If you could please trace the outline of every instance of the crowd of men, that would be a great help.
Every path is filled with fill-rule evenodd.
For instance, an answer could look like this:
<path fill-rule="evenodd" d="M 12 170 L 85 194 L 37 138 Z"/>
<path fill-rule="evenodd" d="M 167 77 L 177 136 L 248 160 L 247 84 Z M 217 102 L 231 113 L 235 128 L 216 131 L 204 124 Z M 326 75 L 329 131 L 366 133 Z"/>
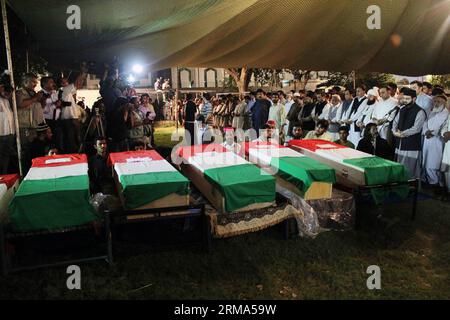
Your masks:
<path fill-rule="evenodd" d="M 39 79 L 34 73 L 28 73 L 23 76 L 20 89 L 14 91 L 8 75 L 3 75 L 0 81 L 0 175 L 18 171 L 17 161 L 16 132 L 20 137 L 22 168 L 24 176 L 28 171 L 34 158 L 58 154 L 86 153 L 90 158 L 90 172 L 106 172 L 106 155 L 102 146 L 107 145 L 108 151 L 116 152 L 132 150 L 151 149 L 154 145 L 154 122 L 157 115 L 149 94 L 137 95 L 133 88 L 120 80 L 116 69 L 112 74 L 107 70 L 101 82 L 100 99 L 95 102 L 91 109 L 87 108 L 82 101 L 76 102 L 76 92 L 82 87 L 87 75 L 87 68 L 83 66 L 73 81 L 63 77 L 56 79 L 46 76 Z M 15 129 L 15 121 L 12 108 L 12 98 L 14 94 L 16 98 L 19 133 Z M 94 185 L 99 185 L 99 179 L 94 179 Z M 39 81 L 41 90 L 36 91 Z"/>
<path fill-rule="evenodd" d="M 227 130 L 235 133 L 235 142 L 272 139 L 276 136 L 276 143 L 285 144 L 292 139 L 320 139 L 330 141 L 390 160 L 404 164 L 411 179 L 420 179 L 424 187 L 434 188 L 436 193 L 445 198 L 450 190 L 450 104 L 443 88 L 426 82 L 413 81 L 411 85 L 398 89 L 395 83 L 367 89 L 365 85 L 358 85 L 356 90 L 334 87 L 327 92 L 319 90 L 314 91 L 292 91 L 286 94 L 282 91 L 267 93 L 260 89 L 242 97 L 232 95 L 211 97 L 208 93 L 201 98 L 194 98 L 191 94 L 187 95 L 181 112 L 187 134 L 186 139 L 190 144 L 211 143 L 218 134 L 227 136 Z"/>
<path fill-rule="evenodd" d="M 40 79 L 41 91 L 35 91 L 39 80 L 35 74 L 24 75 L 21 88 L 14 91 L 6 77 L 1 77 L 0 86 L 0 174 L 18 171 L 13 160 L 16 155 L 15 135 L 19 134 L 22 152 L 22 164 L 24 175 L 30 167 L 33 158 L 47 155 L 85 152 L 89 155 L 96 172 L 103 172 L 106 165 L 105 151 L 114 152 L 154 148 L 154 120 L 169 118 L 178 120 L 185 128 L 187 144 L 209 143 L 218 134 L 226 139 L 229 147 L 232 131 L 235 138 L 233 143 L 248 140 L 272 140 L 276 137 L 277 143 L 286 144 L 292 139 L 320 139 L 327 140 L 404 164 L 411 178 L 422 179 L 424 186 L 430 186 L 442 193 L 445 189 L 450 190 L 450 105 L 443 88 L 424 82 L 415 81 L 399 90 L 394 83 L 368 89 L 363 85 L 357 86 L 356 90 L 335 87 L 328 91 L 292 91 L 286 94 L 282 91 L 267 93 L 260 89 L 241 97 L 236 95 L 212 96 L 208 93 L 196 98 L 188 93 L 183 100 L 166 99 L 166 106 L 155 108 L 149 94 L 138 95 L 133 88 L 120 80 L 117 70 L 106 70 L 100 84 L 101 98 L 89 109 L 81 103 L 76 103 L 76 91 L 82 87 L 87 72 L 84 66 L 74 79 L 45 77 Z M 19 132 L 16 132 L 11 103 L 13 93 L 17 100 Z"/>

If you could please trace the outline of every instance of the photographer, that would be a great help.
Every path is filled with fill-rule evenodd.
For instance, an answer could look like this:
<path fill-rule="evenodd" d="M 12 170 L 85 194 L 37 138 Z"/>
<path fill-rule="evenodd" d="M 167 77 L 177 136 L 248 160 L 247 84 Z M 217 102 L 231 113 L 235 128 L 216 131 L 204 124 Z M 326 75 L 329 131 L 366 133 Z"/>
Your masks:
<path fill-rule="evenodd" d="M 61 89 L 60 100 L 62 101 L 61 122 L 63 130 L 64 152 L 67 153 L 77 153 L 79 149 L 81 141 L 80 136 L 81 125 L 80 120 L 80 115 L 75 97 L 78 89 L 81 88 L 87 75 L 87 70 L 85 65 L 82 65 L 80 74 L 77 77 L 73 83 L 69 83 L 68 79 L 64 78 L 59 79 L 58 84 Z"/>
<path fill-rule="evenodd" d="M 13 89 L 10 83 L 8 76 L 3 76 L 0 82 L 0 174 L 7 174 L 11 157 L 14 155 L 15 130 L 13 112 L 9 100 L 13 91 Z"/>
<path fill-rule="evenodd" d="M 23 76 L 22 83 L 22 88 L 16 92 L 20 137 L 22 149 L 23 168 L 25 174 L 31 165 L 30 150 L 30 145 L 37 135 L 36 129 L 40 123 L 44 122 L 44 116 L 42 104 L 43 94 L 42 92 L 36 93 L 35 89 L 38 83 L 38 80 L 36 75 L 32 73 L 28 73 Z"/>
<path fill-rule="evenodd" d="M 111 120 L 110 129 L 111 127 L 110 133 L 112 140 L 111 148 L 110 148 L 112 152 L 120 152 L 128 150 L 127 141 L 127 135 L 130 123 L 129 118 L 130 111 L 133 106 L 129 103 L 127 98 L 123 97 L 117 98 L 113 107 L 114 111 L 111 116 Z"/>
<path fill-rule="evenodd" d="M 131 107 L 129 111 L 129 115 L 128 119 L 129 123 L 128 135 L 129 141 L 129 145 L 133 144 L 137 140 L 143 141 L 144 137 L 144 119 L 141 114 L 139 108 L 139 101 L 138 97 L 133 97 L 130 101 Z"/>
<path fill-rule="evenodd" d="M 43 108 L 45 122 L 51 129 L 53 133 L 53 140 L 56 146 L 60 150 L 62 150 L 63 143 L 62 139 L 63 137 L 62 133 L 62 129 L 60 121 L 61 107 L 62 103 L 59 97 L 58 91 L 56 91 L 56 84 L 52 77 L 44 77 L 40 80 L 42 89 L 41 91 L 43 97 L 41 101 Z"/>
<path fill-rule="evenodd" d="M 144 131 L 144 135 L 149 142 L 149 143 L 152 147 L 154 144 L 154 129 L 153 125 L 156 114 L 154 110 L 154 108 L 152 104 L 152 100 L 147 93 L 145 93 L 141 95 L 141 103 L 139 107 L 139 111 L 143 119 Z"/>

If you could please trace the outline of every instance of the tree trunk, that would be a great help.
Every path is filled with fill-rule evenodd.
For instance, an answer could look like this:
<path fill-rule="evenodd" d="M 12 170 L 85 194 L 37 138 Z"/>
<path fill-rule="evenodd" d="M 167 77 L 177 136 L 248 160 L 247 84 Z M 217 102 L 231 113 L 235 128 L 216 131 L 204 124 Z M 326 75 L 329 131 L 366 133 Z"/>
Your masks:
<path fill-rule="evenodd" d="M 248 91 L 248 87 L 250 80 L 252 72 L 252 70 L 247 68 L 248 67 L 244 67 L 239 69 L 237 68 L 230 68 L 226 69 L 227 71 L 232 77 L 236 83 L 238 90 L 240 95 L 243 96 L 246 91 Z"/>

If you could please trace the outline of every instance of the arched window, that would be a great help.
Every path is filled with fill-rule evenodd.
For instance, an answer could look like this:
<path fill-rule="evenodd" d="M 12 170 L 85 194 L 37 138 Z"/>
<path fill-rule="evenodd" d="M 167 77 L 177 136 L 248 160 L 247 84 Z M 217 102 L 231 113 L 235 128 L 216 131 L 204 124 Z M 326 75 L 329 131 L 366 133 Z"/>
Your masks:
<path fill-rule="evenodd" d="M 184 68 L 180 68 L 178 71 L 178 81 L 180 85 L 180 88 L 187 88 L 191 87 L 192 78 L 192 74 L 190 69 Z"/>
<path fill-rule="evenodd" d="M 217 70 L 216 69 L 208 68 L 204 70 L 204 87 L 208 88 L 211 87 L 218 87 L 217 72 Z"/>

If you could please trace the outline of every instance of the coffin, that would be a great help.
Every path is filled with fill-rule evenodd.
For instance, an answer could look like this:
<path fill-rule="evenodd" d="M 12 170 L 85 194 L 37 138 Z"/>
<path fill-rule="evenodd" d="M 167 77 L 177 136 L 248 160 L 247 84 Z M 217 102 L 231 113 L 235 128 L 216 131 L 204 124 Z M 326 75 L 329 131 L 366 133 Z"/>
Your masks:
<path fill-rule="evenodd" d="M 277 184 L 301 196 L 306 200 L 328 199 L 331 198 L 333 184 L 336 180 L 334 170 L 330 167 L 315 160 L 307 157 L 298 152 L 286 147 L 277 144 L 257 142 L 245 143 L 245 151 L 247 159 L 269 173 L 275 176 Z"/>
<path fill-rule="evenodd" d="M 323 140 L 291 140 L 288 146 L 307 156 L 331 167 L 335 170 L 338 183 L 351 188 L 362 186 L 367 186 L 380 185 L 398 182 L 404 182 L 408 180 L 406 168 L 401 164 L 374 156 L 360 151 Z"/>
<path fill-rule="evenodd" d="M 190 147 L 182 147 L 178 150 L 178 154 L 181 158 L 182 162 L 181 166 L 183 174 L 188 177 L 204 196 L 208 199 L 218 212 L 239 212 L 264 208 L 272 206 L 275 202 L 275 179 L 270 175 L 262 175 L 260 169 L 239 156 L 217 144 L 211 144 L 207 145 L 198 145 Z"/>
<path fill-rule="evenodd" d="M 128 210 L 135 210 L 152 209 L 173 207 L 189 205 L 189 181 L 154 150 L 148 151 L 135 151 L 115 153 L 110 153 L 109 162 L 113 169 L 113 175 L 118 193 L 123 207 Z"/>
<path fill-rule="evenodd" d="M 7 215 L 8 206 L 12 199 L 19 186 L 20 176 L 16 174 L 12 174 L 8 175 L 0 175 L 0 223 L 8 220 Z"/>
<path fill-rule="evenodd" d="M 83 225 L 98 219 L 96 212 L 90 202 L 87 156 L 80 154 L 68 154 L 35 158 L 32 162 L 32 166 L 17 190 L 9 206 L 9 215 L 13 229 L 20 231 L 39 230 L 52 230 L 60 228 L 65 228 Z"/>

